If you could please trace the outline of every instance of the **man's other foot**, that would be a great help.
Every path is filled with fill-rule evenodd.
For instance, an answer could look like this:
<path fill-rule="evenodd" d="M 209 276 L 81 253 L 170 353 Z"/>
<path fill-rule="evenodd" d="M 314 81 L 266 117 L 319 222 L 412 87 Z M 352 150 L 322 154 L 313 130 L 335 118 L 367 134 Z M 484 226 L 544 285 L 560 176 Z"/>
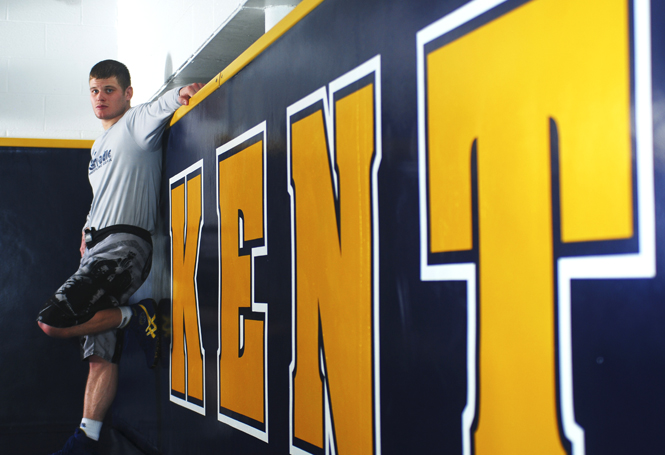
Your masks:
<path fill-rule="evenodd" d="M 98 442 L 88 438 L 82 429 L 79 428 L 75 431 L 74 435 L 69 438 L 62 449 L 51 455 L 97 455 Z"/>
<path fill-rule="evenodd" d="M 161 338 L 161 331 L 159 327 L 157 315 L 157 305 L 155 301 L 151 299 L 144 299 L 137 304 L 131 305 L 133 315 L 127 327 L 133 331 L 145 355 L 147 364 L 149 368 L 154 368 L 157 364 L 160 356 Z"/>

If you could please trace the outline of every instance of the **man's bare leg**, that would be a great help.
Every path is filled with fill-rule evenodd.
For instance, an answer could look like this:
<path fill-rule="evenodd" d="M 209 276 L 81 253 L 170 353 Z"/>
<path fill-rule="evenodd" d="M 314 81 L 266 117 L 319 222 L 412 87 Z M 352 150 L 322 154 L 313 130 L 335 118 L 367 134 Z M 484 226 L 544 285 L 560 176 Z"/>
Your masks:
<path fill-rule="evenodd" d="M 111 405 L 116 395 L 118 380 L 118 365 L 110 362 L 98 356 L 94 355 L 89 358 L 89 373 L 86 385 L 84 400 L 83 417 L 89 419 L 102 422 Z"/>
<path fill-rule="evenodd" d="M 63 338 L 78 337 L 86 335 L 92 335 L 116 328 L 122 323 L 122 311 L 118 308 L 110 308 L 98 312 L 88 321 L 82 324 L 65 328 L 56 328 L 40 322 L 37 323 L 43 331 L 49 336 L 57 338 Z"/>
<path fill-rule="evenodd" d="M 84 398 L 83 416 L 80 427 L 85 432 L 85 445 L 94 444 L 90 441 L 98 441 L 105 416 L 109 409 L 116 395 L 118 380 L 118 365 L 110 362 L 97 355 L 93 355 L 88 358 L 89 364 L 89 374 L 87 380 Z"/>

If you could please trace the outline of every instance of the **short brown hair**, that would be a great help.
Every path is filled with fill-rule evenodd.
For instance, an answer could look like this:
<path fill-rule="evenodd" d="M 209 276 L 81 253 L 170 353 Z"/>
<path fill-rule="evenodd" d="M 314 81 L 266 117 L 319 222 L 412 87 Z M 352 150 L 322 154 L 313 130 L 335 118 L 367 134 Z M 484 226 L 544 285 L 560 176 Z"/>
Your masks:
<path fill-rule="evenodd" d="M 129 71 L 123 63 L 113 60 L 105 60 L 94 65 L 90 72 L 89 79 L 95 78 L 96 79 L 106 79 L 115 76 L 122 90 L 125 91 L 131 84 L 131 79 Z"/>

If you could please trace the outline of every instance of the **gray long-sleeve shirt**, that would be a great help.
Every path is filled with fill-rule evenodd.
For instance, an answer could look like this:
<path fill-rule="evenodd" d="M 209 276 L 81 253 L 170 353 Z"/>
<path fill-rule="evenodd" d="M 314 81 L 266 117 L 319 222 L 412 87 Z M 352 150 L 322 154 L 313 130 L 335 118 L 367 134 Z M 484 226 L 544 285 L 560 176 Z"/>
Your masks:
<path fill-rule="evenodd" d="M 122 224 L 136 226 L 154 233 L 157 217 L 162 155 L 161 139 L 171 115 L 179 106 L 178 97 L 179 87 L 166 93 L 156 101 L 140 105 L 127 111 L 122 118 L 102 134 L 93 144 L 88 172 L 93 194 L 93 199 L 85 228 L 100 229 L 113 225 Z"/>

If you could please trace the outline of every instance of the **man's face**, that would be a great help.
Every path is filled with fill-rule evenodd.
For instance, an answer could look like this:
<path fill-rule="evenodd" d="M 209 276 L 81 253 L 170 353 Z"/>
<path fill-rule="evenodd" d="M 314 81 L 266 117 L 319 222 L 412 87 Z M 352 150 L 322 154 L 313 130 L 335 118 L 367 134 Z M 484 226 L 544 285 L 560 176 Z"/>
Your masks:
<path fill-rule="evenodd" d="M 96 117 L 104 121 L 114 123 L 130 108 L 130 102 L 133 92 L 130 86 L 124 92 L 114 75 L 112 78 L 102 79 L 91 78 L 89 81 L 91 104 Z"/>

